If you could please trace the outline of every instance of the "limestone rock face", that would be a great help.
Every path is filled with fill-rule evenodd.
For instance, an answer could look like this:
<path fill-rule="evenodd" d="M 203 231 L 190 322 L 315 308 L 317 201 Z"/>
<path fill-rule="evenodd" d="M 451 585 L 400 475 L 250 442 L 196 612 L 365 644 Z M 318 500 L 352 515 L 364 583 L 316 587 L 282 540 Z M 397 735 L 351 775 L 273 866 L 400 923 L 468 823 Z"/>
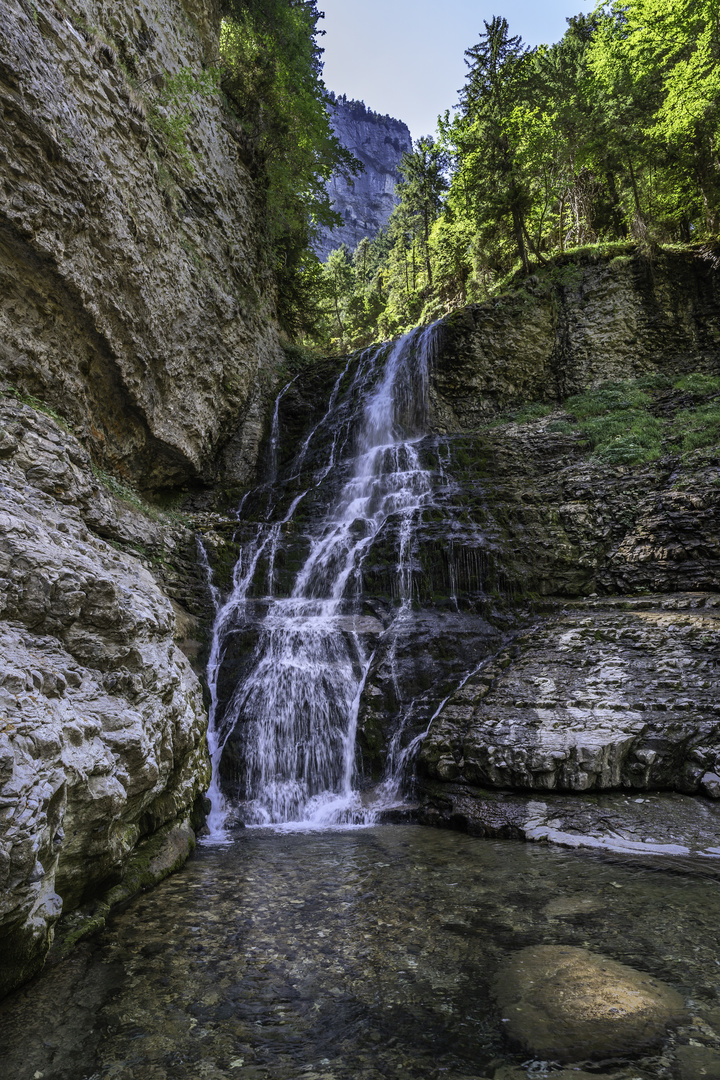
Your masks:
<path fill-rule="evenodd" d="M 363 238 L 373 239 L 388 220 L 397 202 L 395 189 L 401 178 L 398 168 L 404 153 L 412 152 L 412 141 L 409 130 L 403 122 L 368 110 L 363 103 L 337 97 L 331 107 L 331 118 L 334 131 L 339 140 L 365 166 L 365 171 L 347 180 L 338 174 L 330 181 L 329 192 L 334 209 L 343 218 L 343 225 L 322 231 L 316 249 L 320 258 L 325 259 L 332 250 L 346 244 L 352 251 Z"/>
<path fill-rule="evenodd" d="M 714 778 L 720 768 L 720 710 L 718 706 L 716 666 L 720 645 L 720 603 L 716 596 L 699 594 L 684 597 L 626 600 L 608 606 L 601 601 L 580 604 L 516 637 L 513 646 L 489 663 L 452 696 L 436 717 L 421 751 L 420 767 L 435 779 L 455 779 L 461 775 L 474 786 L 578 792 L 617 788 L 698 791 L 715 798 Z"/>
<path fill-rule="evenodd" d="M 670 1026 L 679 1024 L 684 1016 L 684 1002 L 679 994 L 660 980 L 603 956 L 575 947 L 560 945 L 544 945 L 524 949 L 512 956 L 498 975 L 496 993 L 509 1038 L 525 1050 L 539 1057 L 567 1062 L 592 1057 L 610 1057 L 642 1050 L 660 1041 Z"/>
<path fill-rule="evenodd" d="M 481 305 L 471 305 L 444 319 L 442 344 L 433 376 L 432 394 L 436 429 L 448 433 L 471 430 L 498 411 L 529 401 L 558 401 L 607 380 L 636 378 L 652 371 L 676 376 L 689 371 L 718 371 L 720 367 L 720 281 L 709 265 L 691 255 L 661 254 L 652 262 L 630 257 L 581 261 L 558 267 L 558 278 L 542 283 L 529 281 L 515 292 Z"/>
<path fill-rule="evenodd" d="M 138 557 L 99 537 L 98 526 L 120 538 L 144 535 L 139 522 L 131 529 L 128 520 L 142 517 L 128 508 L 115 514 L 116 499 L 100 490 L 80 443 L 50 418 L 7 397 L 0 400 L 0 744 L 0 937 L 3 959 L 0 995 L 28 977 L 43 963 L 57 918 L 118 884 L 139 842 L 167 827 L 173 862 L 180 858 L 179 843 L 187 855 L 192 836 L 187 823 L 197 796 L 207 783 L 206 718 L 200 685 L 189 663 L 175 643 L 176 617 L 172 605 Z"/>
<path fill-rule="evenodd" d="M 218 94 L 194 93 L 187 102 L 163 104 L 162 87 L 182 71 L 196 79 L 217 57 L 220 13 L 215 0 L 116 0 L 71 0 L 61 8 L 49 0 L 2 0 L 0 7 L 0 238 L 0 372 L 17 386 L 49 403 L 73 424 L 97 457 L 147 490 L 223 473 L 241 483 L 251 473 L 263 429 L 266 392 L 280 358 L 272 286 L 259 246 L 260 210 L 243 156 L 242 136 L 223 111 Z M 174 150 L 163 131 L 174 121 L 189 122 L 183 145 Z"/>

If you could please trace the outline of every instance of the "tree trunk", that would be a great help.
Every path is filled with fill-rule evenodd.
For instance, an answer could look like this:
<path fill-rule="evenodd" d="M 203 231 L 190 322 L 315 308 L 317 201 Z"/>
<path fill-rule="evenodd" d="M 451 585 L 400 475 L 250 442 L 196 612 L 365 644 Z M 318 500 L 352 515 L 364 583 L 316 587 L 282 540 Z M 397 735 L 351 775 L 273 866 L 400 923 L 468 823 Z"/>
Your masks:
<path fill-rule="evenodd" d="M 426 206 L 424 214 L 424 231 L 425 253 L 425 261 L 429 288 L 432 289 L 433 285 L 432 269 L 430 260 L 429 239 L 429 220 Z"/>
<path fill-rule="evenodd" d="M 525 242 L 524 229 L 524 224 L 521 213 L 517 207 L 513 206 L 512 212 L 513 222 L 513 230 L 519 254 L 522 262 L 523 268 L 526 274 L 530 274 L 530 263 Z"/>

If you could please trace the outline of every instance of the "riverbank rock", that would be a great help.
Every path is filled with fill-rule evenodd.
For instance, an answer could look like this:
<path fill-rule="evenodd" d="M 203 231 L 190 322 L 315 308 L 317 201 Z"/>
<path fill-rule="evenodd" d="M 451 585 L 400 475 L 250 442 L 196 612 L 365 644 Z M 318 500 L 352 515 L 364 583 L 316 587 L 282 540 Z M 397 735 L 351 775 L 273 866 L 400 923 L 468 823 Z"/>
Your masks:
<path fill-rule="evenodd" d="M 80 443 L 50 417 L 9 397 L 0 400 L 6 451 L 0 465 L 0 897 L 1 996 L 42 966 L 58 918 L 122 885 L 128 873 L 139 875 L 131 860 L 139 845 L 164 829 L 163 853 L 152 856 L 140 887 L 186 858 L 194 841 L 190 826 L 196 801 L 209 780 L 205 732 L 207 720 L 199 680 L 176 643 L 177 619 L 173 606 L 133 546 L 139 535 L 159 545 L 164 528 L 121 502 L 97 483 Z M 182 545 L 180 529 L 167 542 Z M 111 543 L 95 529 L 117 538 Z"/>
<path fill-rule="evenodd" d="M 479 787 L 582 792 L 615 788 L 675 790 L 717 798 L 720 791 L 720 708 L 717 701 L 716 665 L 720 649 L 720 598 L 710 593 L 577 602 L 513 638 L 513 643 L 466 682 L 439 711 L 422 748 L 419 766 L 430 778 L 444 780 L 461 778 Z"/>
<path fill-rule="evenodd" d="M 659 868 L 673 866 L 713 876 L 720 875 L 720 802 L 672 793 L 660 792 L 638 796 L 619 793 L 588 793 L 582 796 L 548 794 L 543 796 L 470 787 L 464 783 L 420 780 L 419 784 L 420 802 L 411 812 L 414 819 L 425 824 L 456 829 L 473 835 L 554 844 L 568 848 L 623 856 Z"/>
<path fill-rule="evenodd" d="M 543 945 L 524 949 L 512 956 L 497 977 L 495 990 L 507 1036 L 525 1051 L 544 1058 L 568 1062 L 594 1057 L 603 1058 L 642 1051 L 660 1042 L 668 1029 L 684 1019 L 684 1002 L 679 994 L 660 980 L 603 956 L 570 946 Z"/>

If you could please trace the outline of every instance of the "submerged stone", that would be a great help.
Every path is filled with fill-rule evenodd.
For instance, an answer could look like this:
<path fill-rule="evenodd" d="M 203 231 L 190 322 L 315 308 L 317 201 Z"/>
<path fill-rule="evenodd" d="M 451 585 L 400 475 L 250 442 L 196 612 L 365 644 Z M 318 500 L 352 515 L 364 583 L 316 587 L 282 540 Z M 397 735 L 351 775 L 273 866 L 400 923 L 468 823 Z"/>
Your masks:
<path fill-rule="evenodd" d="M 500 971 L 494 988 L 508 1038 L 528 1052 L 565 1062 L 592 1057 L 608 1057 L 645 1050 L 661 1040 L 668 1028 L 679 1023 L 684 1015 L 684 1001 L 675 990 L 650 975 L 581 948 L 559 945 L 544 945 L 524 949 L 513 955 Z"/>

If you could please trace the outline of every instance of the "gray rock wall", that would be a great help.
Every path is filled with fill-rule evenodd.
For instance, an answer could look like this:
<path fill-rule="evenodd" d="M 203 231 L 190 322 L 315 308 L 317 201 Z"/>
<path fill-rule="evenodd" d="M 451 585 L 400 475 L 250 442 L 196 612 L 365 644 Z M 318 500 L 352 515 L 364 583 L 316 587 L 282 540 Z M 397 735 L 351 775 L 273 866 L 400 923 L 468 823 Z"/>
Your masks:
<path fill-rule="evenodd" d="M 194 95 L 188 103 L 166 109 L 160 101 L 163 81 L 184 69 L 197 76 L 218 57 L 219 11 L 215 0 L 72 0 L 61 7 L 48 0 L 0 0 L 0 371 L 16 385 L 52 404 L 106 463 L 147 489 L 214 477 L 223 446 L 233 439 L 229 478 L 242 482 L 253 468 L 265 410 L 265 396 L 280 358 L 273 308 L 273 287 L 259 248 L 260 211 L 242 154 L 242 137 L 222 109 L 219 94 Z M 171 148 L 161 126 L 189 109 L 186 158 Z"/>
<path fill-rule="evenodd" d="M 0 399 L 0 875 L 0 996 L 32 974 L 44 961 L 58 917 L 121 886 L 142 842 L 162 834 L 173 856 L 163 870 L 186 857 L 194 840 L 190 822 L 197 797 L 210 780 L 205 735 L 207 721 L 199 681 L 175 640 L 183 636 L 173 607 L 136 551 L 161 529 L 101 488 L 78 441 L 50 417 L 8 396 Z M 118 538 L 113 543 L 98 536 L 98 527 Z"/>
<path fill-rule="evenodd" d="M 433 377 L 432 391 L 436 429 L 449 432 L 471 431 L 498 412 L 531 401 L 557 402 L 606 380 L 636 378 L 653 371 L 676 375 L 692 371 L 720 373 L 720 283 L 710 264 L 691 253 L 660 253 L 651 261 L 627 253 L 613 258 L 569 256 L 509 294 L 480 305 L 471 305 L 444 319 L 442 340 Z"/>
<path fill-rule="evenodd" d="M 398 170 L 403 154 L 412 151 L 412 141 L 409 130 L 403 122 L 368 110 L 363 103 L 337 98 L 331 110 L 333 128 L 339 140 L 365 167 L 365 171 L 350 179 L 337 175 L 330 181 L 329 190 L 334 209 L 342 216 L 344 224 L 331 230 L 324 229 L 316 246 L 317 253 L 324 261 L 330 252 L 345 243 L 352 251 L 363 238 L 373 239 L 388 220 L 397 202 L 395 189 L 401 178 Z"/>
<path fill-rule="evenodd" d="M 42 967 L 59 920 L 65 944 L 99 925 L 112 905 L 179 866 L 191 850 L 210 771 L 205 740 L 207 717 L 196 669 L 207 603 L 197 567 L 194 534 L 176 519 L 148 510 L 117 477 L 150 491 L 220 479 L 239 484 L 252 474 L 280 354 L 272 284 L 260 248 L 261 211 L 243 155 L 243 139 L 213 93 L 193 95 L 185 105 L 165 107 L 160 93 L 170 77 L 184 70 L 196 78 L 217 56 L 219 10 L 215 0 L 25 2 L 0 0 L 0 710 L 0 996 Z M 190 122 L 183 146 L 172 150 L 164 126 L 186 108 Z"/>

